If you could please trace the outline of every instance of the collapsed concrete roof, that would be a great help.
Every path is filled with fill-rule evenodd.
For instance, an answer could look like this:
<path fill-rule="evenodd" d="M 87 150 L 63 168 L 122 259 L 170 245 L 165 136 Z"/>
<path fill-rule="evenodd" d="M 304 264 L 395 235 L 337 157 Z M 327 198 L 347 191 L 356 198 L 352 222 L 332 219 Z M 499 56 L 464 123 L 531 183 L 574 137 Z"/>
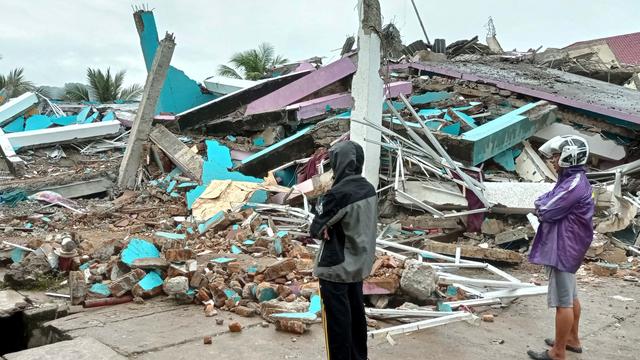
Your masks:
<path fill-rule="evenodd" d="M 553 69 L 539 67 L 524 63 L 512 64 L 503 62 L 490 64 L 475 62 L 424 62 L 399 64 L 388 66 L 392 70 L 411 68 L 428 73 L 475 82 L 492 84 L 500 88 L 524 95 L 553 102 L 579 110 L 584 110 L 609 119 L 625 120 L 624 125 L 636 129 L 640 128 L 640 92 L 601 81 Z"/>

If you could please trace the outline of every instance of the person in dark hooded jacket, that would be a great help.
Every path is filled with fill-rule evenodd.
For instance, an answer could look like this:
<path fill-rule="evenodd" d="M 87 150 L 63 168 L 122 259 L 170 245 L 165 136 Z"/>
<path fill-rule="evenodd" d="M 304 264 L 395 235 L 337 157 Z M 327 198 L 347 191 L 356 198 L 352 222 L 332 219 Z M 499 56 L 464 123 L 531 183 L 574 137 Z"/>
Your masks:
<path fill-rule="evenodd" d="M 330 164 L 334 174 L 334 181 L 332 187 L 322 198 L 316 206 L 317 213 L 310 227 L 311 236 L 323 240 L 316 259 L 314 273 L 319 279 L 323 310 L 323 319 L 328 357 L 330 360 L 347 359 L 367 359 L 367 332 L 362 285 L 362 281 L 369 275 L 374 262 L 377 215 L 377 198 L 375 188 L 361 175 L 364 162 L 364 153 L 361 146 L 351 141 L 344 141 L 333 146 L 329 153 Z"/>

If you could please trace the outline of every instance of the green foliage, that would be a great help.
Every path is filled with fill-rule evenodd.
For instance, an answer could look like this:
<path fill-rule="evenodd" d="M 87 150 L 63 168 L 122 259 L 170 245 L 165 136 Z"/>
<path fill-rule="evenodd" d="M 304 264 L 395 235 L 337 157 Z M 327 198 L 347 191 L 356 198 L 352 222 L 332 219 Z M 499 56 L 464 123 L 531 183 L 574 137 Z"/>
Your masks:
<path fill-rule="evenodd" d="M 143 91 L 142 85 L 134 84 L 128 87 L 124 87 L 124 80 L 126 72 L 122 71 L 112 74 L 109 67 L 104 73 L 101 69 L 87 68 L 87 76 L 88 88 L 80 84 L 69 84 L 65 85 L 65 95 L 63 99 L 77 102 L 94 100 L 103 103 L 111 103 L 120 100 L 127 101 L 131 101 L 139 99 Z"/>
<path fill-rule="evenodd" d="M 90 101 L 90 96 L 88 88 L 82 84 L 78 84 L 74 83 L 75 84 L 65 84 L 64 93 L 63 99 L 66 100 L 76 102 Z"/>
<path fill-rule="evenodd" d="M 6 75 L 0 73 L 0 89 L 5 89 L 9 98 L 20 96 L 26 92 L 35 90 L 34 84 L 30 81 L 26 80 L 23 68 L 17 68 L 12 70 Z"/>
<path fill-rule="evenodd" d="M 267 43 L 261 43 L 257 49 L 252 49 L 237 53 L 231 57 L 230 62 L 232 66 L 224 65 L 220 65 L 218 69 L 218 74 L 227 77 L 241 79 L 243 78 L 237 71 L 243 71 L 245 79 L 252 80 L 257 80 L 265 77 L 272 68 L 287 63 L 287 59 L 279 55 L 276 56 L 273 46 Z"/>

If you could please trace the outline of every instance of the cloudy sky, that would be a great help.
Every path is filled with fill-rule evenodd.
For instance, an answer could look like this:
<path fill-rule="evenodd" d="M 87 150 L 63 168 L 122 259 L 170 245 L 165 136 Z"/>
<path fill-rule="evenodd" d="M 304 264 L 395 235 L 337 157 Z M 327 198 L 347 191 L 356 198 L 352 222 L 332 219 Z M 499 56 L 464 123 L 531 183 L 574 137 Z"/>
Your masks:
<path fill-rule="evenodd" d="M 271 42 L 277 52 L 292 60 L 323 56 L 326 63 L 337 57 L 345 37 L 357 33 L 356 0 L 278 0 L 192 1 L 148 0 L 144 3 L 154 10 L 159 32 L 169 31 L 175 33 L 177 46 L 171 63 L 199 81 L 213 74 L 218 65 L 226 62 L 233 53 L 254 47 L 261 42 Z M 65 1 L 43 0 L 0 0 L 2 19 L 0 23 L 0 74 L 16 67 L 23 67 L 28 78 L 38 84 L 60 86 L 66 82 L 84 82 L 86 66 L 128 71 L 127 82 L 144 83 L 146 73 L 132 14 L 133 2 L 117 0 Z M 416 0 L 430 38 L 445 38 L 448 43 L 478 35 L 482 41 L 486 33 L 485 25 L 489 16 L 494 18 L 499 41 L 505 49 L 525 50 L 539 47 L 562 47 L 576 41 L 640 31 L 640 0 L 601 1 L 597 0 L 539 0 L 532 2 L 509 0 L 464 0 L 450 1 Z M 423 37 L 409 0 L 380 0 L 384 22 L 393 21 L 400 30 L 405 44 Z"/>

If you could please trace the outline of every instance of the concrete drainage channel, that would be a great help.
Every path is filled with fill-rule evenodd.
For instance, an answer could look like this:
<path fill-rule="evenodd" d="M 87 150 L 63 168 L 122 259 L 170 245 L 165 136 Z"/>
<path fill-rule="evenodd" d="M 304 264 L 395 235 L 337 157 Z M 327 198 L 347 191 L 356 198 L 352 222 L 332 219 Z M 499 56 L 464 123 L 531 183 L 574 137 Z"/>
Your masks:
<path fill-rule="evenodd" d="M 24 350 L 50 344 L 64 339 L 58 334 L 43 326 L 47 322 L 65 316 L 69 314 L 69 307 L 65 304 L 48 303 L 44 304 L 34 304 L 27 298 L 18 292 L 13 290 L 0 290 L 0 340 L 0 356 Z"/>

